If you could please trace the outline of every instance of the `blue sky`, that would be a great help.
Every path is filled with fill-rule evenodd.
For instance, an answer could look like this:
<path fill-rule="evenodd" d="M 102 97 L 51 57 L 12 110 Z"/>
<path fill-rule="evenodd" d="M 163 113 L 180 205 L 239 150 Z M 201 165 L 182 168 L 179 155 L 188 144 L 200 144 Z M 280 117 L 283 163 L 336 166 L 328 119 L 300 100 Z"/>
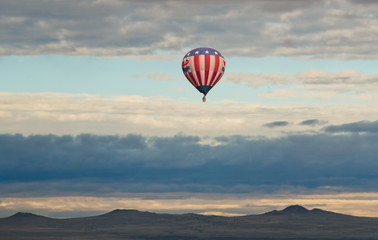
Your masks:
<path fill-rule="evenodd" d="M 179 64 L 183 56 L 175 56 L 168 60 L 145 59 L 141 60 L 128 58 L 78 56 L 72 57 L 57 55 L 43 56 L 1 56 L 1 62 L 2 78 L 4 82 L 3 91 L 16 93 L 31 92 L 52 92 L 97 94 L 106 96 L 113 95 L 119 95 L 166 96 L 178 99 L 183 92 L 177 93 L 174 88 L 187 88 L 187 82 L 183 81 L 182 74 Z M 331 73 L 348 69 L 352 69 L 363 74 L 376 75 L 378 70 L 374 67 L 378 64 L 376 60 L 351 60 L 347 61 L 333 60 L 303 60 L 285 57 L 250 58 L 244 57 L 231 57 L 228 61 L 227 71 L 236 73 L 274 74 L 282 74 L 293 75 L 308 70 L 314 69 Z M 227 84 L 228 94 L 233 96 L 234 100 L 246 100 L 234 92 L 242 91 L 249 92 L 254 89 L 247 89 L 241 82 L 237 84 Z M 190 93 L 182 96 L 191 100 L 199 96 L 195 90 Z M 218 96 L 217 100 L 228 98 L 227 96 Z M 223 94 L 227 94 L 223 87 L 219 85 Z M 160 74 L 166 77 L 159 81 Z"/>
<path fill-rule="evenodd" d="M 378 4 L 371 1 L 338 0 L 330 1 L 261 0 L 228 2 L 192 1 L 189 5 L 181 1 L 158 0 L 154 1 L 47 1 L 38 0 L 13 2 L 5 0 L 0 3 L 0 192 L 0 216 L 7 216 L 17 211 L 27 211 L 53 216 L 79 216 L 102 213 L 119 207 L 161 212 L 190 212 L 227 215 L 260 213 L 296 204 L 365 216 L 377 216 L 378 195 L 376 171 L 378 112 L 378 49 L 376 45 Z M 181 61 L 185 53 L 193 48 L 202 46 L 212 47 L 221 52 L 227 63 L 224 78 L 207 94 L 207 103 L 201 103 L 202 96 L 185 78 L 181 70 Z"/>

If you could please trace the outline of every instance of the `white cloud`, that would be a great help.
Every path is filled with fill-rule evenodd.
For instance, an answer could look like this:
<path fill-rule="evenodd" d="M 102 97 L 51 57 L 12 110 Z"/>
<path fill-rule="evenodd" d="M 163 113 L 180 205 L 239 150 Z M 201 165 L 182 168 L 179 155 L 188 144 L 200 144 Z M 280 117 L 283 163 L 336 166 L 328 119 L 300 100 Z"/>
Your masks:
<path fill-rule="evenodd" d="M 367 74 L 351 69 L 345 69 L 338 72 L 328 72 L 316 69 L 310 69 L 293 75 L 285 74 L 251 73 L 242 73 L 234 72 L 228 73 L 226 77 L 223 81 L 238 84 L 242 84 L 253 87 L 260 92 L 257 96 L 267 99 L 284 99 L 292 102 L 296 102 L 300 99 L 327 101 L 352 102 L 356 102 L 361 101 L 373 104 L 377 104 L 378 82 L 378 74 Z"/>
<path fill-rule="evenodd" d="M 274 90 L 259 94 L 259 98 L 260 97 L 268 99 L 279 99 L 283 100 L 292 99 L 305 99 L 310 100 L 312 99 L 325 101 L 346 100 L 351 100 L 351 96 L 334 92 L 330 91 L 307 91 L 302 88 L 293 88 L 291 89 L 282 89 Z M 358 100 L 358 98 L 353 98 L 353 100 Z M 294 101 L 296 100 L 291 100 Z"/>
<path fill-rule="evenodd" d="M 225 78 L 221 81 L 229 82 L 238 83 L 236 84 L 242 83 L 248 86 L 259 87 L 266 85 L 273 84 L 271 85 L 284 84 L 289 84 L 295 82 L 295 78 L 292 76 L 285 74 L 278 74 L 270 73 L 272 74 L 262 73 L 258 73 L 236 72 L 229 72 Z"/>
<path fill-rule="evenodd" d="M 1 133 L 44 134 L 78 134 L 82 133 L 105 134 L 116 134 L 125 135 L 130 133 L 143 134 L 149 136 L 171 136 L 181 132 L 190 135 L 209 136 L 232 135 L 238 134 L 249 135 L 278 136 L 283 133 L 278 129 L 271 129 L 261 128 L 264 124 L 278 120 L 295 123 L 310 119 L 320 119 L 335 124 L 344 123 L 346 118 L 350 122 L 364 120 L 376 121 L 377 112 L 373 109 L 378 109 L 376 101 L 365 104 L 317 103 L 295 102 L 283 103 L 276 105 L 229 101 L 209 102 L 205 104 L 179 101 L 168 98 L 158 97 L 125 96 L 103 97 L 97 95 L 45 93 L 26 94 L 0 93 Z M 332 99 L 348 98 L 348 95 L 338 95 L 333 92 L 301 92 L 297 90 L 286 90 L 282 89 L 260 94 L 260 97 L 277 99 L 294 98 L 309 98 Z M 285 131 L 307 131 L 310 127 L 293 124 L 285 127 Z M 370 95 L 363 94 L 358 96 L 350 96 L 358 99 L 370 99 Z"/>
<path fill-rule="evenodd" d="M 315 85 L 354 85 L 357 87 L 361 85 L 367 90 L 371 90 L 371 86 L 377 87 L 378 83 L 378 74 L 367 74 L 351 69 L 345 69 L 338 72 L 331 72 L 315 69 L 309 69 L 293 75 L 278 73 L 260 73 L 238 72 L 229 72 L 224 80 L 225 81 L 236 83 L 243 83 L 250 86 L 261 86 L 269 84 L 277 85 L 280 84 L 292 84 Z"/>
<path fill-rule="evenodd" d="M 364 86 L 367 90 L 371 90 L 370 86 L 374 86 L 378 85 L 378 74 L 372 75 L 364 74 L 355 70 L 351 69 L 345 69 L 339 72 L 334 72 L 336 73 L 322 71 L 320 70 L 312 69 L 297 74 L 296 77 L 301 80 L 302 80 L 304 84 L 320 84 L 329 85 L 333 84 L 338 85 L 343 84 L 341 85 L 350 84 L 357 86 L 363 84 L 369 84 L 369 87 Z"/>

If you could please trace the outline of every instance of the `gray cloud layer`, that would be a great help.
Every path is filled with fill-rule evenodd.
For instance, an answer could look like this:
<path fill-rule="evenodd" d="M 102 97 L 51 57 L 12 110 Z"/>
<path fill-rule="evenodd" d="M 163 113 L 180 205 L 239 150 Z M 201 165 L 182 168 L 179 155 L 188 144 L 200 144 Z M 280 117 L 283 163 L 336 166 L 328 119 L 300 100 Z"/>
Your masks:
<path fill-rule="evenodd" d="M 275 122 L 271 122 L 263 125 L 266 127 L 272 128 L 277 127 L 283 127 L 289 125 L 290 123 L 286 121 L 273 121 Z"/>
<path fill-rule="evenodd" d="M 305 120 L 299 123 L 300 125 L 311 126 L 323 125 L 327 123 L 328 122 L 317 119 L 312 119 L 308 120 Z"/>
<path fill-rule="evenodd" d="M 218 144 L 206 145 L 199 137 L 178 135 L 173 137 L 146 137 L 138 135 L 116 136 L 104 136 L 85 134 L 76 136 L 36 135 L 27 136 L 0 134 L 0 191 L 3 196 L 14 195 L 63 195 L 72 193 L 79 194 L 102 194 L 118 192 L 227 192 L 273 191 L 289 188 L 319 188 L 327 186 L 339 187 L 344 189 L 375 190 L 378 173 L 378 166 L 376 161 L 378 136 L 375 131 L 369 132 L 362 134 L 340 134 L 293 135 L 274 139 L 243 137 L 244 136 L 219 137 L 212 139 Z"/>
<path fill-rule="evenodd" d="M 299 56 L 329 57 L 342 59 L 349 58 L 376 58 L 378 50 L 376 46 L 378 3 L 368 1 L 311 1 L 283 0 L 264 1 L 260 0 L 248 1 L 241 0 L 230 3 L 226 1 L 194 1 L 188 2 L 163 0 L 153 1 L 116 0 L 104 1 L 59 1 L 25 0 L 21 1 L 3 0 L 0 4 L 0 54 L 5 55 L 63 54 L 74 55 L 137 55 L 152 54 L 159 50 L 175 51 L 203 45 L 208 45 L 222 49 L 223 54 L 229 56 L 241 55 L 260 56 Z"/>

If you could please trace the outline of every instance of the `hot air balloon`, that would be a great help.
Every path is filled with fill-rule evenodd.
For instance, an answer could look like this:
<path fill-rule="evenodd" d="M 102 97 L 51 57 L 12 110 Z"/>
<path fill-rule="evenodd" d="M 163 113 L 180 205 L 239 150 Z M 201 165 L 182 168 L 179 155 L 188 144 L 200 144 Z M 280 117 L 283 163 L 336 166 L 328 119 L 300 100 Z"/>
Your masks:
<path fill-rule="evenodd" d="M 203 47 L 201 48 L 197 48 L 190 51 L 184 56 L 182 63 L 182 69 L 184 74 L 188 80 L 199 92 L 203 93 L 203 102 L 207 101 L 206 100 L 206 95 L 219 80 L 220 80 L 224 73 L 226 64 L 224 59 L 221 53 L 215 49 Z"/>

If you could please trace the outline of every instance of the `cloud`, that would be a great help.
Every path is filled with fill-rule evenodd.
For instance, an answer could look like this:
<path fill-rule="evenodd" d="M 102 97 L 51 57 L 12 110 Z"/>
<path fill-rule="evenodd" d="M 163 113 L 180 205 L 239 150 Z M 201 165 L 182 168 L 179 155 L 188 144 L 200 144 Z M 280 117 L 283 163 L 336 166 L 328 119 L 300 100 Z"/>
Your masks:
<path fill-rule="evenodd" d="M 370 191 L 375 189 L 378 173 L 376 159 L 378 152 L 376 145 L 378 138 L 377 133 L 348 135 L 316 134 L 291 135 L 277 138 L 248 137 L 240 136 L 218 137 L 214 139 L 219 144 L 207 144 L 198 137 L 181 135 L 170 137 L 148 137 L 140 135 L 98 135 L 84 134 L 76 136 L 64 135 L 0 135 L 0 189 L 3 197 L 8 196 L 91 195 L 89 194 L 106 195 L 114 193 L 163 192 L 203 192 L 226 193 L 271 192 L 283 190 L 293 191 L 297 188 L 314 189 L 329 186 L 351 190 L 356 189 Z"/>
<path fill-rule="evenodd" d="M 326 90 L 327 89 L 334 89 L 340 91 L 351 91 L 355 92 L 362 91 L 367 92 L 374 91 L 378 91 L 377 79 L 378 81 L 378 74 L 373 74 L 371 75 L 362 73 L 354 70 L 348 69 L 333 73 L 314 69 L 296 74 L 296 76 L 305 86 L 309 88 Z"/>
<path fill-rule="evenodd" d="M 271 123 L 264 124 L 264 126 L 270 128 L 279 127 L 283 127 L 289 125 L 290 123 L 286 121 L 275 121 L 273 122 L 269 122 Z"/>
<path fill-rule="evenodd" d="M 311 69 L 295 74 L 267 74 L 261 73 L 257 74 L 253 73 L 240 73 L 234 72 L 228 73 L 225 82 L 231 82 L 235 84 L 241 84 L 252 87 L 254 91 L 258 92 L 257 96 L 264 99 L 269 100 L 273 99 L 282 100 L 293 102 L 303 101 L 322 102 L 331 102 L 340 101 L 352 103 L 359 103 L 376 102 L 378 89 L 378 75 L 374 74 L 367 74 L 349 69 L 345 69 L 338 72 L 329 72 L 316 69 Z"/>
<path fill-rule="evenodd" d="M 227 77 L 223 80 L 226 82 L 230 82 L 238 84 L 243 83 L 247 85 L 248 86 L 256 87 L 260 87 L 265 85 L 269 85 L 288 84 L 295 82 L 295 78 L 292 76 L 285 74 L 266 74 L 258 73 L 260 74 L 251 73 L 229 72 L 231 73 L 227 73 Z"/>
<path fill-rule="evenodd" d="M 259 135 L 269 137 L 276 137 L 282 135 L 281 128 L 260 128 L 265 124 L 273 122 L 277 119 L 283 119 L 290 123 L 299 123 L 305 120 L 312 119 L 333 120 L 329 124 L 336 125 L 345 123 L 345 119 L 351 122 L 361 121 L 361 115 L 367 121 L 376 121 L 377 112 L 373 110 L 378 108 L 377 104 L 373 101 L 368 104 L 351 103 L 347 104 L 341 104 L 330 99 L 327 104 L 309 104 L 305 101 L 294 101 L 296 96 L 286 90 L 281 90 L 281 94 L 275 93 L 265 93 L 264 97 L 279 98 L 287 98 L 278 105 L 256 102 L 250 103 L 227 100 L 219 101 L 211 101 L 204 104 L 200 102 L 192 102 L 164 97 L 122 96 L 107 97 L 87 94 L 37 93 L 0 93 L 0 133 L 9 134 L 38 134 L 77 135 L 83 133 L 89 133 L 103 135 L 112 135 L 116 134 L 125 135 L 132 134 L 148 136 L 172 136 L 179 133 L 204 137 L 209 136 L 213 137 L 223 135 Z M 285 131 L 292 132 L 308 131 L 304 125 L 296 124 L 289 124 L 285 126 Z M 303 97 L 317 96 L 303 92 Z M 313 126 L 313 130 L 320 130 L 321 125 Z M 317 95 L 325 99 L 329 99 L 328 95 L 322 96 Z"/>
<path fill-rule="evenodd" d="M 376 4 L 361 4 L 355 1 L 319 1 L 315 4 L 311 1 L 297 1 L 293 0 L 277 1 L 235 1 L 231 4 L 226 1 L 218 1 L 216 5 L 209 1 L 194 1 L 189 5 L 181 2 L 161 0 L 157 1 L 86 1 L 88 0 L 48 2 L 42 0 L 18 1 L 5 0 L 0 2 L 0 40 L 2 44 L 0 55 L 37 55 L 54 54 L 77 55 L 134 56 L 149 55 L 164 52 L 176 53 L 186 51 L 194 45 L 213 46 L 220 49 L 225 56 L 304 56 L 316 58 L 360 59 L 375 59 L 378 51 L 375 43 L 377 32 Z"/>
<path fill-rule="evenodd" d="M 372 121 L 360 121 L 358 122 L 350 123 L 339 125 L 333 125 L 329 126 L 324 129 L 327 132 L 333 133 L 344 132 L 355 132 L 353 133 L 366 132 L 377 133 L 378 131 L 378 121 L 370 122 Z"/>
<path fill-rule="evenodd" d="M 299 123 L 300 125 L 311 126 L 323 125 L 327 123 L 328 122 L 316 119 L 309 119 L 311 120 L 306 120 Z"/>
<path fill-rule="evenodd" d="M 345 69 L 338 72 L 329 72 L 316 69 L 310 69 L 293 75 L 278 73 L 273 74 L 269 73 L 261 73 L 257 74 L 253 73 L 244 73 L 232 72 L 227 74 L 225 81 L 238 84 L 242 83 L 248 86 L 256 87 L 260 87 L 268 85 L 300 85 L 302 88 L 310 90 L 316 90 L 329 91 L 331 90 L 339 92 L 376 92 L 378 89 L 378 74 L 366 74 L 350 69 Z"/>

